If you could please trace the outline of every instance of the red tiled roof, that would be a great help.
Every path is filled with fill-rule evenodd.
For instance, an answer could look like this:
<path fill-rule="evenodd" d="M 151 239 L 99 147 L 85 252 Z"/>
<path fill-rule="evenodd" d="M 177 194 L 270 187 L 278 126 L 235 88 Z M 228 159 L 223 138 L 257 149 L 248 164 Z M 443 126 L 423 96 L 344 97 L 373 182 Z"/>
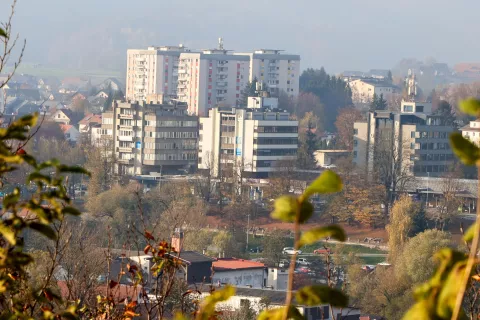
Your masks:
<path fill-rule="evenodd" d="M 137 301 L 137 298 L 142 289 L 142 286 L 132 286 L 120 284 L 109 290 L 112 296 L 113 296 L 116 302 L 121 301 L 128 297 L 133 301 Z M 61 297 L 65 299 L 68 299 L 70 295 L 70 290 L 68 285 L 66 281 L 57 281 L 57 284 L 60 290 Z M 106 291 L 106 284 L 101 284 L 96 287 L 95 290 L 99 295 L 105 295 Z M 75 282 L 69 284 L 75 286 Z"/>
<path fill-rule="evenodd" d="M 60 124 L 60 127 L 63 133 L 65 133 L 69 131 L 73 126 L 73 125 Z"/>
<path fill-rule="evenodd" d="M 78 123 L 82 124 L 86 124 L 84 125 L 91 123 L 100 123 L 102 122 L 102 118 L 101 115 L 93 114 L 88 114 Z"/>
<path fill-rule="evenodd" d="M 232 258 L 221 258 L 216 261 L 213 262 L 213 266 L 215 270 L 219 271 L 224 270 L 249 269 L 256 268 L 264 268 L 265 266 L 264 264 L 259 262 L 248 260 Z"/>

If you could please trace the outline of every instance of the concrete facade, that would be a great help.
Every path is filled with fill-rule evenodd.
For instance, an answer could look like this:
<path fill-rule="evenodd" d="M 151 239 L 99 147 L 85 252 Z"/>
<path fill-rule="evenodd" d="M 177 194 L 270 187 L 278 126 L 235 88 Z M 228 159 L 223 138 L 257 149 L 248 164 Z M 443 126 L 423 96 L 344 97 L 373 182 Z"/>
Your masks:
<path fill-rule="evenodd" d="M 390 83 L 386 81 L 375 79 L 359 79 L 348 82 L 352 92 L 352 99 L 354 103 L 370 103 L 372 100 L 375 93 L 379 98 L 382 93 L 384 99 L 388 100 L 396 90 L 396 87 Z"/>
<path fill-rule="evenodd" d="M 177 93 L 178 67 L 180 53 L 186 51 L 186 47 L 181 46 L 174 46 L 150 47 L 146 50 L 129 49 L 127 52 L 126 87 L 126 100 L 141 101 L 145 100 L 147 95 L 152 94 L 162 94 L 166 96 L 174 97 Z"/>
<path fill-rule="evenodd" d="M 198 117 L 186 115 L 186 104 L 170 100 L 166 100 L 155 103 L 114 101 L 113 112 L 102 113 L 102 128 L 106 134 L 112 132 L 113 150 L 116 156 L 119 172 L 132 175 L 149 174 L 176 173 L 180 170 L 190 171 L 196 166 L 197 156 Z"/>
<path fill-rule="evenodd" d="M 212 49 L 197 53 L 182 53 L 180 56 L 178 75 L 177 95 L 180 101 L 188 103 L 188 112 L 195 115 L 204 116 L 208 115 L 208 109 L 218 106 L 237 106 L 241 92 L 245 87 L 248 81 L 249 73 L 249 58 L 245 56 L 229 54 L 227 50 L 219 49 Z"/>
<path fill-rule="evenodd" d="M 230 108 L 223 111 L 220 107 L 209 110 L 209 117 L 200 118 L 199 148 L 198 165 L 199 169 L 210 169 L 214 176 L 218 176 L 221 166 L 241 166 L 243 171 L 260 178 L 268 176 L 268 173 L 274 171 L 276 162 L 282 160 L 295 160 L 297 156 L 298 140 L 298 121 L 289 120 L 289 113 L 276 109 L 260 108 L 240 109 Z M 261 96 L 254 99 L 261 100 Z"/>
<path fill-rule="evenodd" d="M 265 49 L 260 49 L 250 53 L 234 53 L 237 55 L 247 55 L 250 59 L 249 81 L 256 79 L 266 84 L 270 93 L 275 95 L 282 91 L 286 92 L 290 96 L 297 96 L 299 92 L 300 60 L 300 55 L 284 54 L 281 50 Z"/>

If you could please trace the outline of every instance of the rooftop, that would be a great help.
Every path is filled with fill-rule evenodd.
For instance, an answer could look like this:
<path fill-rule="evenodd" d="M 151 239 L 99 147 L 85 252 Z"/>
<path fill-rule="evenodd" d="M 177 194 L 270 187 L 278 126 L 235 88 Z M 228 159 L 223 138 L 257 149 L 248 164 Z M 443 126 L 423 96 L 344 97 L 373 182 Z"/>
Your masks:
<path fill-rule="evenodd" d="M 214 259 L 200 253 L 193 251 L 182 251 L 178 254 L 180 255 L 174 254 L 168 254 L 173 257 L 177 257 L 181 260 L 189 264 L 197 262 L 209 262 L 214 261 Z"/>
<path fill-rule="evenodd" d="M 262 263 L 250 260 L 239 259 L 233 258 L 222 258 L 215 261 L 213 263 L 213 267 L 214 267 L 216 271 L 231 270 L 249 269 L 260 268 L 265 268 L 265 265 Z"/>

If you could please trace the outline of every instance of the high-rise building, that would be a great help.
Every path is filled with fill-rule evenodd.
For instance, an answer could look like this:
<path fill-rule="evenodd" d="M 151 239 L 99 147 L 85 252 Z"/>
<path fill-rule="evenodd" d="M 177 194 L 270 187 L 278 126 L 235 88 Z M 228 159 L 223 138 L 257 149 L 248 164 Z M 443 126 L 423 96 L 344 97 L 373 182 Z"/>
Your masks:
<path fill-rule="evenodd" d="M 295 160 L 297 156 L 298 140 L 298 121 L 289 120 L 289 113 L 278 109 L 278 98 L 250 97 L 248 103 L 248 108 L 243 109 L 229 108 L 214 108 L 209 111 L 209 116 L 200 118 L 198 169 L 211 170 L 213 176 L 218 177 L 222 169 L 235 167 L 244 172 L 246 176 L 257 177 L 267 177 L 269 172 L 275 171 L 277 162 L 284 160 Z"/>
<path fill-rule="evenodd" d="M 149 94 L 161 94 L 172 97 L 176 95 L 178 75 L 178 64 L 180 53 L 187 51 L 183 45 L 175 46 L 150 47 L 146 50 L 129 49 L 127 52 L 126 99 L 133 101 L 144 101 Z"/>
<path fill-rule="evenodd" d="M 431 114 L 431 103 L 408 101 L 402 101 L 400 112 L 381 111 L 369 112 L 367 122 L 354 122 L 354 137 L 353 160 L 359 166 L 364 168 L 370 173 L 380 170 L 385 174 L 389 172 L 398 176 L 406 176 L 410 175 L 421 176 L 429 176 L 433 177 L 442 175 L 450 170 L 454 161 L 454 156 L 449 144 L 449 134 L 455 129 L 451 126 L 444 125 L 441 117 Z"/>
<path fill-rule="evenodd" d="M 180 56 L 177 92 L 178 99 L 188 104 L 188 113 L 203 116 L 208 115 L 208 109 L 217 106 L 237 106 L 241 92 L 245 87 L 248 81 L 249 75 L 249 58 L 245 56 L 229 54 L 227 50 L 219 49 L 205 50 L 199 53 L 182 53 Z"/>
<path fill-rule="evenodd" d="M 297 96 L 299 92 L 300 60 L 300 56 L 298 55 L 288 54 L 282 53 L 282 50 L 265 49 L 254 50 L 254 53 L 234 53 L 237 55 L 245 55 L 250 57 L 250 63 L 249 82 L 255 79 L 267 85 L 270 94 L 277 95 L 281 90 L 292 96 Z"/>
<path fill-rule="evenodd" d="M 113 101 L 113 111 L 102 114 L 102 128 L 107 133 L 111 132 L 113 141 L 112 146 L 117 160 L 119 173 L 134 175 L 158 173 L 163 174 L 191 171 L 197 164 L 198 117 L 187 115 L 187 104 L 175 100 L 165 99 L 160 96 L 158 101 L 129 102 Z"/>

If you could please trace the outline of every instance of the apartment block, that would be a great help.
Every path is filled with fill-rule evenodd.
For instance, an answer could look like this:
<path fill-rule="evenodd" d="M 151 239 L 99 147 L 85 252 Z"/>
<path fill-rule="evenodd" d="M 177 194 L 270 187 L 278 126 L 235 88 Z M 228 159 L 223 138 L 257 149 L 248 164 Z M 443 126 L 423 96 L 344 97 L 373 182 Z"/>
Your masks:
<path fill-rule="evenodd" d="M 410 101 L 402 101 L 400 112 L 380 111 L 370 112 L 366 122 L 355 122 L 354 127 L 354 139 L 353 158 L 355 163 L 369 172 L 373 172 L 375 167 L 380 165 L 380 161 L 386 161 L 392 166 L 392 170 L 398 170 L 400 174 L 419 176 L 440 176 L 451 169 L 454 161 L 454 156 L 449 144 L 449 135 L 454 129 L 450 126 L 443 125 L 441 117 L 432 115 L 430 103 Z"/>
<path fill-rule="evenodd" d="M 212 49 L 196 53 L 181 53 L 179 62 L 177 94 L 179 100 L 188 104 L 188 112 L 195 115 L 202 116 L 208 115 L 208 109 L 218 106 L 237 106 L 241 92 L 245 87 L 249 78 L 249 57 L 237 55 L 229 54 L 227 50 L 221 49 Z"/>
<path fill-rule="evenodd" d="M 178 73 L 178 67 L 179 57 L 181 53 L 187 51 L 183 45 L 173 46 L 150 47 L 146 50 L 129 49 L 127 52 L 126 100 L 141 101 L 145 100 L 146 96 L 150 94 L 162 94 L 166 96 L 172 97 L 176 96 Z"/>
<path fill-rule="evenodd" d="M 102 129 L 112 132 L 113 150 L 117 159 L 119 173 L 132 175 L 147 174 L 169 174 L 190 172 L 196 167 L 197 157 L 198 118 L 187 114 L 187 104 L 174 100 L 160 97 L 159 101 L 130 102 L 114 101 L 113 111 L 102 114 Z"/>
<path fill-rule="evenodd" d="M 250 59 L 250 64 L 249 81 L 256 79 L 267 85 L 269 93 L 273 95 L 278 95 L 281 90 L 292 96 L 297 96 L 299 92 L 300 60 L 300 56 L 298 55 L 288 54 L 282 53 L 282 50 L 270 49 L 260 49 L 250 53 L 234 53 L 237 55 L 247 55 Z"/>
<path fill-rule="evenodd" d="M 460 130 L 465 138 L 467 138 L 478 145 L 480 145 L 480 119 L 475 119 L 477 120 L 471 121 L 470 120 L 469 124 L 461 128 L 460 129 Z"/>
<path fill-rule="evenodd" d="M 289 120 L 289 113 L 277 109 L 278 98 L 250 97 L 247 108 L 238 109 L 234 108 L 214 108 L 210 110 L 208 117 L 200 117 L 198 169 L 211 170 L 213 176 L 218 177 L 221 171 L 225 168 L 235 167 L 244 172 L 247 176 L 260 178 L 267 177 L 270 172 L 274 171 L 276 162 L 283 160 L 295 160 L 297 156 L 298 140 L 298 121 Z"/>
<path fill-rule="evenodd" d="M 358 79 L 348 82 L 352 92 L 352 99 L 354 103 L 369 103 L 373 100 L 373 96 L 376 95 L 379 97 L 382 95 L 385 100 L 388 100 L 393 94 L 397 92 L 398 88 L 394 85 L 388 81 L 381 79 L 370 78 L 366 79 Z"/>

